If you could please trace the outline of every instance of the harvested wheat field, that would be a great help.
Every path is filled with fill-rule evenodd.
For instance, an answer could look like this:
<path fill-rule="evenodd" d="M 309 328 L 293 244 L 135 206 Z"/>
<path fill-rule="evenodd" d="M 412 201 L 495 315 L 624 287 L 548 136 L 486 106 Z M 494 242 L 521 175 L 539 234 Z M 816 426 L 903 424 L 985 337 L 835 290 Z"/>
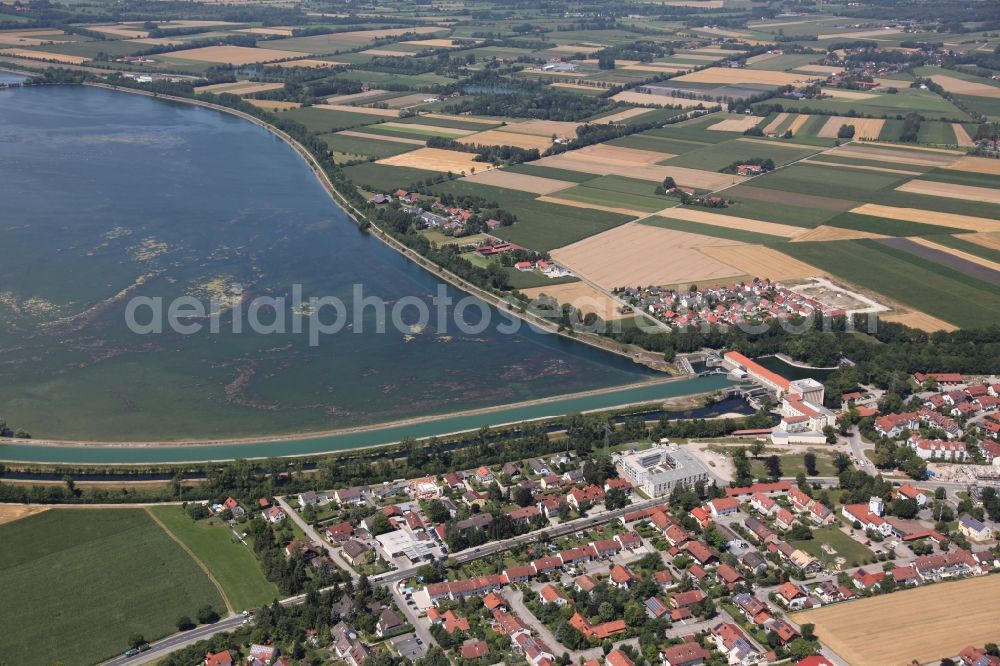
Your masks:
<path fill-rule="evenodd" d="M 268 100 L 248 99 L 247 102 L 260 108 L 275 111 L 281 111 L 290 109 L 299 108 L 302 104 L 295 102 L 272 100 Z"/>
<path fill-rule="evenodd" d="M 271 27 L 260 27 L 256 28 L 249 28 L 234 30 L 234 32 L 241 33 L 275 36 L 292 37 L 294 33 L 293 28 Z"/>
<path fill-rule="evenodd" d="M 662 63 L 641 63 L 633 65 L 627 65 L 621 69 L 632 71 L 640 71 L 664 73 L 672 73 L 690 70 L 691 66 L 673 65 Z"/>
<path fill-rule="evenodd" d="M 976 264 L 1000 273 L 1000 263 L 994 262 L 979 256 L 972 254 L 947 246 L 936 243 L 928 239 L 916 237 L 911 237 L 910 241 L 919 245 L 957 257 L 968 262 Z"/>
<path fill-rule="evenodd" d="M 226 83 L 203 86 L 195 89 L 198 93 L 212 93 L 216 94 L 227 93 L 235 95 L 244 95 L 268 91 L 278 89 L 283 87 L 284 83 L 266 83 L 246 81 L 235 83 Z"/>
<path fill-rule="evenodd" d="M 456 116 L 438 113 L 428 113 L 424 114 L 421 114 L 421 117 L 434 118 L 444 120 L 458 120 L 469 123 L 475 123 L 487 125 L 497 125 L 502 121 L 485 118 L 478 118 L 466 115 Z"/>
<path fill-rule="evenodd" d="M 536 149 L 542 152 L 552 145 L 551 139 L 544 136 L 494 130 L 488 130 L 481 132 L 471 133 L 458 140 L 460 143 L 474 145 L 501 146 L 505 145 L 528 149 Z"/>
<path fill-rule="evenodd" d="M 573 182 L 547 178 L 513 172 L 501 169 L 495 169 L 466 177 L 465 180 L 476 183 L 543 195 L 549 194 L 576 186 L 578 184 Z"/>
<path fill-rule="evenodd" d="M 11 56 L 27 59 L 48 61 L 66 64 L 80 65 L 87 62 L 91 59 L 85 57 L 61 54 L 42 51 L 35 51 L 17 48 L 0 50 L 0 55 Z"/>
<path fill-rule="evenodd" d="M 582 53 L 586 55 L 592 54 L 607 48 L 607 45 L 593 44 L 565 44 L 561 45 L 558 45 L 546 50 L 561 53 L 565 53 L 569 54 Z"/>
<path fill-rule="evenodd" d="M 700 100 L 669 96 L 648 94 L 630 90 L 618 93 L 610 98 L 615 101 L 645 105 L 655 105 L 663 107 L 669 106 L 687 108 L 702 105 L 706 108 L 719 106 L 718 102 L 707 100 Z"/>
<path fill-rule="evenodd" d="M 880 313 L 879 318 L 885 321 L 902 324 L 906 326 L 927 332 L 944 331 L 953 331 L 958 330 L 958 327 L 945 321 L 919 311 L 909 311 L 905 312 Z"/>
<path fill-rule="evenodd" d="M 655 182 L 662 182 L 665 177 L 672 176 L 679 185 L 700 189 L 716 190 L 729 185 L 740 178 L 732 175 L 689 168 L 658 165 L 656 161 L 667 159 L 673 155 L 600 144 L 540 159 L 533 164 L 599 175 L 616 175 Z"/>
<path fill-rule="evenodd" d="M 358 113 L 385 117 L 396 118 L 400 117 L 400 111 L 392 109 L 383 109 L 364 107 L 364 108 L 347 105 L 333 104 L 315 104 L 312 108 L 324 109 L 352 113 Z M 442 129 L 435 127 L 436 132 Z"/>
<path fill-rule="evenodd" d="M 705 254 L 702 250 L 725 246 L 735 246 L 733 241 L 641 224 L 632 222 L 551 252 L 553 259 L 588 280 L 607 290 L 625 286 L 669 285 L 735 277 L 747 274 Z"/>
<path fill-rule="evenodd" d="M 978 157 L 963 157 L 943 168 L 995 175 L 1000 175 L 1000 160 Z"/>
<path fill-rule="evenodd" d="M 583 202 L 570 199 L 561 198 L 557 196 L 541 196 L 536 200 L 542 202 L 551 203 L 576 208 L 601 211 L 629 216 L 637 218 L 649 215 L 646 211 L 628 208 L 623 206 L 615 206 L 589 202 Z"/>
<path fill-rule="evenodd" d="M 345 130 L 337 133 L 337 134 L 370 140 L 378 141 L 382 141 L 412 145 L 424 146 L 426 141 L 419 139 L 415 139 L 407 137 L 365 133 L 366 132 L 351 130 Z"/>
<path fill-rule="evenodd" d="M 345 63 L 314 59 L 305 58 L 297 60 L 280 62 L 270 65 L 285 68 L 301 67 L 304 68 L 329 68 L 338 66 Z"/>
<path fill-rule="evenodd" d="M 760 245 L 729 245 L 703 248 L 704 252 L 715 259 L 732 267 L 739 273 L 775 280 L 799 279 L 822 275 L 825 272 L 773 249 Z"/>
<path fill-rule="evenodd" d="M 453 39 L 436 39 L 432 38 L 431 39 L 404 41 L 401 43 L 408 44 L 421 46 L 425 46 L 429 48 L 451 48 L 459 46 Z"/>
<path fill-rule="evenodd" d="M 827 155 L 887 162 L 897 164 L 903 164 L 917 166 L 944 166 L 949 164 L 955 159 L 949 156 L 909 152 L 905 150 L 895 150 L 851 144 L 831 151 Z"/>
<path fill-rule="evenodd" d="M 33 515 L 46 511 L 48 507 L 37 506 L 15 505 L 0 505 L 0 524 L 8 523 Z"/>
<path fill-rule="evenodd" d="M 608 124 L 629 119 L 649 112 L 650 110 L 646 108 L 638 107 L 636 108 L 631 108 L 606 116 L 595 119 L 589 122 L 593 124 Z"/>
<path fill-rule="evenodd" d="M 724 120 L 709 126 L 705 129 L 717 131 L 743 132 L 752 128 L 764 120 L 765 117 L 749 115 L 745 115 L 738 118 L 732 118 Z"/>
<path fill-rule="evenodd" d="M 812 164 L 830 168 L 843 168 L 896 174 L 903 175 L 918 176 L 923 175 L 923 172 L 889 168 L 887 167 L 877 167 L 868 165 L 852 164 L 829 162 L 818 159 L 807 159 L 800 162 L 806 164 Z"/>
<path fill-rule="evenodd" d="M 844 67 L 828 65 L 812 64 L 810 65 L 806 65 L 796 68 L 797 71 L 821 74 L 838 74 L 844 71 Z"/>
<path fill-rule="evenodd" d="M 550 84 L 551 87 L 572 89 L 585 90 L 593 90 L 598 89 L 598 86 L 592 85 L 585 85 L 576 83 L 562 82 L 554 82 Z"/>
<path fill-rule="evenodd" d="M 996 233 L 982 232 L 984 233 L 963 234 L 955 236 L 961 239 L 975 243 L 983 247 L 991 249 L 1000 250 L 1000 234 Z"/>
<path fill-rule="evenodd" d="M 841 657 L 854 666 L 884 666 L 889 664 L 924 663 L 935 661 L 945 656 L 958 654 L 966 645 L 981 645 L 996 640 L 998 618 L 993 610 L 1000 591 L 1000 576 L 988 576 L 925 586 L 861 600 L 851 601 L 793 614 L 791 618 L 797 623 L 815 623 L 817 636 Z M 949 609 L 944 614 L 932 609 Z"/>
<path fill-rule="evenodd" d="M 853 240 L 858 239 L 872 239 L 885 238 L 886 236 L 874 233 L 857 230 L 839 228 L 826 225 L 821 225 L 813 229 L 808 229 L 792 239 L 792 242 L 823 241 Z"/>
<path fill-rule="evenodd" d="M 339 95 L 326 98 L 325 103 L 330 104 L 349 104 L 372 97 L 376 97 L 387 93 L 387 91 L 379 89 L 372 89 L 356 93 Z"/>
<path fill-rule="evenodd" d="M 823 78 L 817 75 L 788 73 L 784 72 L 765 70 L 756 70 L 741 68 L 711 67 L 674 78 L 672 82 L 684 82 L 722 84 L 759 84 L 780 86 L 789 85 L 799 85 Z"/>
<path fill-rule="evenodd" d="M 469 130 L 454 128 L 444 128 L 432 125 L 426 125 L 415 123 L 389 122 L 379 125 L 384 128 L 393 128 L 401 130 L 409 130 L 413 133 L 419 133 L 424 132 L 431 136 L 442 134 L 456 135 L 462 137 L 475 134 L 475 130 Z M 354 109 L 360 112 L 367 112 L 373 110 L 366 107 Z"/>
<path fill-rule="evenodd" d="M 376 161 L 377 163 L 386 165 L 407 167 L 443 172 L 462 173 L 469 173 L 473 171 L 487 171 L 490 167 L 487 163 L 474 161 L 475 154 L 432 148 L 422 148 L 409 152 Z"/>
<path fill-rule="evenodd" d="M 767 52 L 753 56 L 746 59 L 746 64 L 751 65 L 771 59 L 777 57 L 782 54 L 779 53 Z"/>
<path fill-rule="evenodd" d="M 969 135 L 964 126 L 958 123 L 953 123 L 952 126 L 955 136 L 957 145 L 961 147 L 974 147 L 976 144 Z"/>
<path fill-rule="evenodd" d="M 930 77 L 933 82 L 941 86 L 945 91 L 955 94 L 986 97 L 991 98 L 1000 98 L 1000 87 L 990 85 L 973 81 L 969 81 L 946 75 L 939 75 L 935 74 Z"/>
<path fill-rule="evenodd" d="M 569 304 L 585 314 L 593 312 L 605 321 L 634 316 L 632 313 L 626 314 L 619 313 L 620 304 L 600 291 L 581 281 L 527 289 L 520 291 L 531 299 L 537 298 L 544 294 L 556 300 L 561 304 Z"/>
<path fill-rule="evenodd" d="M 798 114 L 787 129 L 792 132 L 794 136 L 802 126 L 809 120 L 811 116 L 804 114 Z"/>
<path fill-rule="evenodd" d="M 822 88 L 823 93 L 837 99 L 843 99 L 860 100 L 876 98 L 880 95 L 877 94 L 869 93 L 839 88 Z"/>
<path fill-rule="evenodd" d="M 396 57 L 412 57 L 416 55 L 414 52 L 377 48 L 363 50 L 361 53 L 366 55 Z"/>
<path fill-rule="evenodd" d="M 961 185 L 916 179 L 899 185 L 896 190 L 910 193 L 992 203 L 1000 203 L 1000 190 L 991 188 Z"/>
<path fill-rule="evenodd" d="M 137 26 L 130 26 L 113 24 L 111 25 L 96 25 L 88 27 L 87 29 L 96 32 L 114 37 L 125 38 L 144 38 L 149 36 L 149 31 L 143 30 Z"/>
<path fill-rule="evenodd" d="M 831 116 L 817 133 L 817 137 L 828 138 L 837 138 L 839 129 L 844 125 L 852 125 L 855 129 L 854 139 L 877 139 L 885 122 L 884 119 L 858 118 L 851 118 L 839 116 Z"/>
<path fill-rule="evenodd" d="M 743 230 L 788 238 L 794 238 L 802 233 L 802 228 L 788 225 L 715 213 L 702 209 L 675 207 L 660 212 L 659 214 L 667 217 L 726 228 Z"/>
<path fill-rule="evenodd" d="M 502 131 L 551 137 L 552 135 L 575 138 L 577 136 L 576 129 L 581 123 L 561 121 L 535 120 L 529 120 L 524 122 L 513 123 L 498 129 L 498 131 Z"/>
<path fill-rule="evenodd" d="M 428 97 L 427 93 L 411 93 L 413 94 L 402 95 L 385 101 L 385 104 L 391 109 L 398 109 L 407 108 L 423 104 Z"/>
<path fill-rule="evenodd" d="M 861 39 L 870 37 L 896 35 L 900 33 L 900 30 L 890 29 L 873 29 L 851 32 L 820 34 L 817 38 L 818 40 L 833 39 Z"/>
<path fill-rule="evenodd" d="M 1000 232 L 1000 221 L 987 218 L 901 207 L 895 207 L 876 204 L 864 204 L 851 210 L 850 212 L 884 218 L 918 223 L 944 226 L 971 231 L 984 232 Z"/>
<path fill-rule="evenodd" d="M 37 46 L 54 43 L 62 43 L 67 40 L 61 39 L 65 34 L 62 30 L 54 29 L 46 29 L 33 29 L 9 31 L 0 32 L 0 46 L 24 47 Z"/>
<path fill-rule="evenodd" d="M 237 66 L 298 58 L 303 54 L 298 52 L 261 48 L 253 48 L 229 45 L 204 47 L 171 52 L 160 54 L 168 57 L 205 62 L 229 64 Z"/>
<path fill-rule="evenodd" d="M 925 153 L 939 153 L 943 155 L 962 156 L 966 155 L 966 151 L 952 149 L 931 147 L 920 145 L 919 146 L 884 142 L 871 142 L 865 145 L 884 148 L 893 148 L 911 151 L 915 151 Z"/>
<path fill-rule="evenodd" d="M 768 125 L 763 128 L 764 134 L 776 132 L 778 127 L 791 115 L 787 112 L 782 112 L 777 115 Z"/>

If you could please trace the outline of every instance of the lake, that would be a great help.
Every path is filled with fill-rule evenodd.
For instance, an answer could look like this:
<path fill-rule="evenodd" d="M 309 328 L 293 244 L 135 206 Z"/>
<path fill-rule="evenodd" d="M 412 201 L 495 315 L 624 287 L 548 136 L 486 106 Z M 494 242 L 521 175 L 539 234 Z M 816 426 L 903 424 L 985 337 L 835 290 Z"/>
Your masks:
<path fill-rule="evenodd" d="M 0 248 L 0 413 L 12 428 L 24 428 L 39 438 L 110 441 L 240 437 L 326 430 L 478 408 L 632 383 L 653 377 L 652 372 L 621 358 L 551 335 L 527 331 L 504 335 L 493 325 L 473 334 L 431 324 L 373 334 L 374 309 L 347 326 L 368 327 L 363 335 L 348 327 L 311 347 L 305 334 L 237 334 L 231 329 L 232 311 L 221 316 L 219 333 L 139 335 L 126 327 L 126 308 L 132 297 L 230 299 L 241 288 L 244 296 L 290 296 L 294 284 L 307 296 L 336 296 L 353 309 L 353 285 L 391 304 L 415 297 L 425 302 L 438 290 L 438 280 L 357 228 L 331 201 L 303 161 L 284 143 L 259 126 L 213 110 L 98 89 L 63 86 L 0 90 Z M 290 306 L 281 310 L 289 322 L 309 313 Z M 460 318 L 473 324 L 480 317 L 473 307 Z M 446 294 L 457 300 L 464 295 L 449 287 Z"/>

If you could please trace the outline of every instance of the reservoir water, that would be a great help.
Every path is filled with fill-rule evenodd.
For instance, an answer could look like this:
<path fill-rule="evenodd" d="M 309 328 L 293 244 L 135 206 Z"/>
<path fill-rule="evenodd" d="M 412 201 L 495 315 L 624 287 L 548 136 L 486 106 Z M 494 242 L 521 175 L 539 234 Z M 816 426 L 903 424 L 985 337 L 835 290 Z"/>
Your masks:
<path fill-rule="evenodd" d="M 131 298 L 230 298 L 239 287 L 246 296 L 289 296 L 294 284 L 307 295 L 339 297 L 351 308 L 354 284 L 391 305 L 404 298 L 427 299 L 438 291 L 438 280 L 358 229 L 330 200 L 303 161 L 288 146 L 258 126 L 221 112 L 99 89 L 61 86 L 0 90 L 0 291 L 0 414 L 11 428 L 24 428 L 39 438 L 120 441 L 244 437 L 325 430 L 484 407 L 642 381 L 652 374 L 629 361 L 555 336 L 527 331 L 502 335 L 494 325 L 474 334 L 429 326 L 360 335 L 349 328 L 310 347 L 306 334 L 234 334 L 224 314 L 219 333 L 138 335 L 125 326 L 125 310 Z M 373 310 L 362 318 L 369 332 L 375 323 Z M 478 321 L 474 307 L 462 319 Z M 288 320 L 303 315 L 288 308 Z"/>

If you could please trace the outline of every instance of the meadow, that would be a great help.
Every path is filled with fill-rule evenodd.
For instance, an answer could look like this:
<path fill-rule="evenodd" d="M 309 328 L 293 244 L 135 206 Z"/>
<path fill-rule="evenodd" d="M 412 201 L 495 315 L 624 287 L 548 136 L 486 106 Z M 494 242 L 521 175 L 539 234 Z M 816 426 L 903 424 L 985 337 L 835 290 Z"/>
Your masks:
<path fill-rule="evenodd" d="M 191 550 L 201 563 L 206 566 L 220 587 L 231 608 L 237 612 L 262 606 L 281 596 L 276 586 L 265 578 L 255 557 L 248 547 L 236 541 L 229 527 L 216 519 L 194 521 L 178 506 L 150 507 L 149 512 L 175 537 Z"/>
<path fill-rule="evenodd" d="M 213 584 L 192 558 L 142 509 L 56 509 L 0 526 L 0 577 L 3 581 L 4 602 L 0 608 L 0 654 L 12 663 L 60 663 L 68 666 L 93 664 L 126 651 L 128 636 L 137 633 L 151 641 L 176 631 L 175 621 L 184 614 L 194 618 L 201 607 L 208 605 L 224 615 L 224 602 Z"/>

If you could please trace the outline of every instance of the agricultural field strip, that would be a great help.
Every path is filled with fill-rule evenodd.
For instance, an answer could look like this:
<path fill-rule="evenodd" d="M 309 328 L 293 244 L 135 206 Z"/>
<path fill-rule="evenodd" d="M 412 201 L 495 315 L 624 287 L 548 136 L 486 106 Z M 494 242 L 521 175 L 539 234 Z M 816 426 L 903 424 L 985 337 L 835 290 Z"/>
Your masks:
<path fill-rule="evenodd" d="M 981 201 L 1000 204 L 1000 189 L 983 187 L 979 187 L 926 180 L 915 179 L 902 184 L 895 188 L 898 191 L 926 195 L 959 199 Z"/>
<path fill-rule="evenodd" d="M 1000 263 L 994 262 L 979 256 L 951 247 L 934 242 L 930 238 L 912 237 L 908 239 L 914 243 L 942 252 L 952 255 L 969 262 L 975 263 L 1000 273 Z"/>
<path fill-rule="evenodd" d="M 359 138 L 397 143 L 420 146 L 424 146 L 427 142 L 423 140 L 399 136 L 393 136 L 374 134 L 353 130 L 344 130 L 337 133 L 337 134 Z"/>

